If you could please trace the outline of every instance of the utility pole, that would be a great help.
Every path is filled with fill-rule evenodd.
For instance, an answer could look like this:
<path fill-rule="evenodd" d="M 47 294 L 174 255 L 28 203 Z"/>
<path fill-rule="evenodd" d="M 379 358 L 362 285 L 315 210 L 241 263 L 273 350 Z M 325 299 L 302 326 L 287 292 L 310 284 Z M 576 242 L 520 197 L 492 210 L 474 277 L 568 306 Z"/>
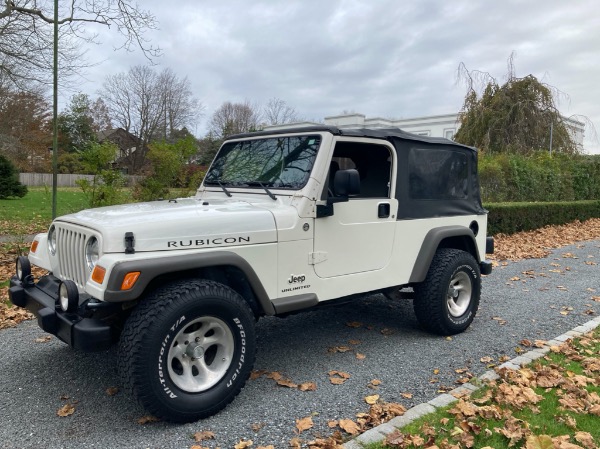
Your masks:
<path fill-rule="evenodd" d="M 52 159 L 52 219 L 56 218 L 57 212 L 57 189 L 58 153 L 58 124 L 57 120 L 58 85 L 58 0 L 54 0 L 54 25 L 53 54 L 53 136 Z"/>
<path fill-rule="evenodd" d="M 550 126 L 550 146 L 549 151 L 551 157 L 552 154 L 553 136 L 553 121 L 551 121 Z"/>

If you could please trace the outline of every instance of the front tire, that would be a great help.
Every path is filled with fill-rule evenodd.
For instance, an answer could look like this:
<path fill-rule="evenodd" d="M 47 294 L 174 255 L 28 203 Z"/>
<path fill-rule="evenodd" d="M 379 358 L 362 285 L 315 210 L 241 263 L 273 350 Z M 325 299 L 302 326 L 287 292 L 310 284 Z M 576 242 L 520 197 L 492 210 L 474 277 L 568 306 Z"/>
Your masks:
<path fill-rule="evenodd" d="M 126 387 L 151 414 L 163 420 L 175 422 L 192 422 L 215 414 L 231 402 L 242 389 L 252 369 L 255 358 L 254 316 L 247 302 L 231 288 L 215 282 L 202 280 L 176 282 L 158 290 L 143 301 L 132 313 L 127 321 L 119 344 L 118 367 Z"/>
<path fill-rule="evenodd" d="M 479 306 L 481 286 L 481 279 L 479 266 L 473 256 L 465 251 L 444 248 L 438 250 L 434 256 L 425 280 L 414 287 L 415 296 L 413 305 L 416 316 L 422 327 L 433 333 L 441 335 L 452 335 L 460 333 L 467 329 L 473 320 Z"/>

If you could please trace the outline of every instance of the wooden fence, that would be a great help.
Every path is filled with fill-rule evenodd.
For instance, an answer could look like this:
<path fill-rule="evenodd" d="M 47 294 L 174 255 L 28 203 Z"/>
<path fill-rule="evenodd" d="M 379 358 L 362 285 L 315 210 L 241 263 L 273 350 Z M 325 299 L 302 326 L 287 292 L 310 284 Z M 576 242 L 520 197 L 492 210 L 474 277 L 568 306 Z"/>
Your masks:
<path fill-rule="evenodd" d="M 29 186 L 52 186 L 52 174 L 46 173 L 20 173 L 19 177 L 20 183 Z M 93 179 L 93 175 L 77 174 L 57 174 L 57 187 L 78 187 L 75 180 L 83 179 L 87 179 L 91 182 Z M 126 181 L 126 185 L 131 186 L 140 180 L 143 176 L 130 176 L 125 176 Z"/>

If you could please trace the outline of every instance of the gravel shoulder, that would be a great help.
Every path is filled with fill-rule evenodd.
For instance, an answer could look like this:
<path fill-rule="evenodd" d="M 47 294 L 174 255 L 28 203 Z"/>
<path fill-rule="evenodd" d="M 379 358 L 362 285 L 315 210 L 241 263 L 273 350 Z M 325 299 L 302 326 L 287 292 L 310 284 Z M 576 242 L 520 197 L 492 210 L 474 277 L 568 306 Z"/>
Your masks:
<path fill-rule="evenodd" d="M 377 393 L 383 401 L 400 403 L 407 407 L 434 399 L 442 387 L 454 388 L 460 376 L 455 370 L 466 369 L 476 376 L 487 370 L 486 364 L 479 362 L 482 357 L 514 356 L 521 340 L 549 340 L 600 314 L 600 303 L 592 298 L 600 296 L 600 239 L 556 249 L 546 258 L 501 263 L 483 281 L 481 309 L 469 330 L 450 339 L 430 335 L 419 329 L 410 301 L 390 302 L 380 295 L 373 295 L 358 302 L 287 317 L 262 319 L 257 323 L 258 352 L 255 368 L 279 372 L 296 383 L 316 382 L 318 390 L 304 392 L 279 386 L 265 376 L 250 381 L 234 402 L 218 415 L 193 424 L 175 425 L 159 422 L 142 425 L 137 422 L 146 412 L 122 392 L 110 397 L 105 389 L 118 386 L 115 351 L 90 354 L 74 352 L 55 338 L 47 342 L 35 342 L 43 333 L 34 322 L 25 322 L 13 328 L 1 330 L 0 365 L 0 448 L 190 448 L 195 443 L 191 435 L 204 429 L 214 432 L 216 439 L 200 443 L 206 447 L 231 447 L 243 438 L 254 440 L 254 447 L 271 444 L 277 447 L 288 447 L 290 439 L 298 437 L 304 441 L 331 434 L 327 420 L 349 418 L 368 409 L 363 397 Z M 343 385 L 331 385 L 327 374 L 331 369 L 347 372 L 351 376 Z M 313 416 L 314 427 L 298 435 L 295 431 L 295 419 Z M 59 417 L 55 412 L 67 402 L 75 403 L 75 412 L 69 417 Z M 328 348 L 351 346 L 348 352 L 330 352 Z M 375 391 L 367 385 L 375 378 L 382 382 Z M 365 354 L 365 359 L 358 360 L 355 353 Z M 412 393 L 412 399 L 406 399 L 401 393 Z M 349 327 L 350 322 L 361 323 L 360 327 Z"/>

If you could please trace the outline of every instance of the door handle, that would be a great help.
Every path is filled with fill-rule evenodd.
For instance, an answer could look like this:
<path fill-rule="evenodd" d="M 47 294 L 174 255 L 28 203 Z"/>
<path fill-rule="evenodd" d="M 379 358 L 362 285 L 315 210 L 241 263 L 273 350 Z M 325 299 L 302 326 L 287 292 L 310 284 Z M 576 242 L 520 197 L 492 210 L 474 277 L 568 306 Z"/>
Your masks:
<path fill-rule="evenodd" d="M 390 215 L 390 204 L 388 203 L 381 203 L 379 204 L 378 205 L 378 218 L 388 218 Z"/>

